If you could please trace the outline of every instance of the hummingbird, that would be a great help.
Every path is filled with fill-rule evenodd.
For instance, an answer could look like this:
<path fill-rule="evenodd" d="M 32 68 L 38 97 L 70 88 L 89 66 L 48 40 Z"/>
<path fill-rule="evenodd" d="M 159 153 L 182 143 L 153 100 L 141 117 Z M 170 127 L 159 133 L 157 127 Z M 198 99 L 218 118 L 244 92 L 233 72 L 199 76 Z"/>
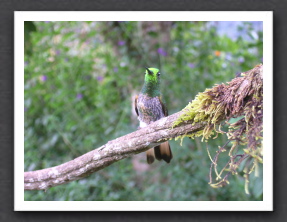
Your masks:
<path fill-rule="evenodd" d="M 162 96 L 160 90 L 160 73 L 159 69 L 155 68 L 146 68 L 144 82 L 144 84 L 140 93 L 140 94 L 135 97 L 135 110 L 137 114 L 140 124 L 140 128 L 145 127 L 151 123 L 156 121 L 164 117 L 168 116 L 168 111 L 163 101 Z M 147 161 L 148 164 L 152 164 L 156 158 L 158 160 L 163 160 L 168 163 L 169 163 L 173 156 L 171 151 L 170 146 L 168 141 L 167 141 L 159 145 L 146 151 Z"/>

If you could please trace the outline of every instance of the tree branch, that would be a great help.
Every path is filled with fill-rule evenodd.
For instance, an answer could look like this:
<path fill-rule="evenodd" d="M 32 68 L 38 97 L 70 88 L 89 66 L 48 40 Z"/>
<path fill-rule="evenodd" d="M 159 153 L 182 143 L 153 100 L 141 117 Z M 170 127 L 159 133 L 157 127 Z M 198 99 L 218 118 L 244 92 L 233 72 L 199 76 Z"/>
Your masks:
<path fill-rule="evenodd" d="M 194 133 L 202 129 L 204 125 L 204 123 L 193 125 L 189 122 L 184 123 L 179 126 L 172 128 L 173 122 L 180 116 L 181 111 L 170 116 L 161 119 L 153 123 L 146 127 L 111 141 L 106 144 L 75 159 L 55 167 L 34 171 L 24 173 L 24 186 L 25 190 L 45 190 L 51 187 L 56 186 L 80 179 L 85 177 L 120 160 L 147 150 L 169 139 L 188 133 Z"/>
<path fill-rule="evenodd" d="M 204 121 L 195 123 L 195 122 L 191 120 L 185 121 L 181 120 L 179 124 L 175 125 L 175 123 L 183 113 L 185 111 L 181 111 L 170 116 L 161 119 L 151 124 L 146 127 L 111 141 L 104 145 L 77 158 L 61 165 L 41 170 L 33 171 L 24 173 L 24 190 L 47 190 L 48 188 L 71 182 L 85 177 L 120 160 L 145 151 L 169 139 L 188 134 L 194 134 L 197 132 L 202 130 L 208 123 Z M 260 65 L 244 73 L 246 77 L 240 78 L 236 78 L 229 83 L 228 84 L 232 90 L 231 94 L 227 89 L 223 95 L 216 94 L 217 97 L 224 97 L 223 101 L 226 103 L 231 99 L 241 97 L 238 101 L 242 101 L 249 96 L 251 92 L 248 94 L 246 89 L 251 87 L 253 83 L 256 84 L 253 78 L 248 78 L 249 74 L 254 76 L 259 75 L 262 82 L 263 76 L 263 65 Z M 227 118 L 226 115 L 235 116 L 241 115 L 244 109 L 232 109 L 232 107 L 227 107 L 228 111 L 223 112 L 219 119 L 223 120 Z M 233 90 L 235 82 L 237 90 Z M 228 97 L 228 101 L 224 99 Z"/>

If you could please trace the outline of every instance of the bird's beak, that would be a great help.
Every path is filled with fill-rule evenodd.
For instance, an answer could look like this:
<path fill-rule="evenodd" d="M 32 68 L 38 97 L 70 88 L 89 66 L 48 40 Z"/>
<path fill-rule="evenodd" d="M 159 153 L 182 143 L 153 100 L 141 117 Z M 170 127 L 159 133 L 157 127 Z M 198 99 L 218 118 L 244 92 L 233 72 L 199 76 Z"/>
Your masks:
<path fill-rule="evenodd" d="M 151 71 L 146 67 L 145 67 L 148 72 L 148 74 L 151 74 L 149 75 L 153 74 L 152 71 Z"/>

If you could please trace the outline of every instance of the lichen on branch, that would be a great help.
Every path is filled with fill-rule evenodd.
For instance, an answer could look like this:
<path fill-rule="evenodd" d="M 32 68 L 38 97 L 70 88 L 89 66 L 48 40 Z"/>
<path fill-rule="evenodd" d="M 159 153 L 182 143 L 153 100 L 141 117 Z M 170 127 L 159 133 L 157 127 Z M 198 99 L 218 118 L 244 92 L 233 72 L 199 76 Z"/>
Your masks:
<path fill-rule="evenodd" d="M 184 108 L 182 113 L 174 123 L 173 127 L 177 126 L 185 122 L 190 121 L 194 124 L 201 122 L 206 122 L 205 126 L 202 130 L 192 134 L 183 135 L 176 138 L 181 140 L 185 137 L 192 138 L 202 136 L 202 140 L 208 141 L 212 135 L 216 134 L 215 139 L 219 133 L 227 135 L 228 142 L 224 146 L 220 146 L 215 157 L 211 160 L 211 166 L 210 170 L 214 169 L 218 183 L 212 184 L 212 174 L 210 171 L 210 184 L 214 187 L 220 187 L 228 183 L 227 179 L 230 174 L 237 174 L 237 169 L 244 159 L 248 159 L 248 163 L 252 162 L 251 166 L 245 170 L 246 183 L 248 183 L 248 175 L 252 172 L 257 170 L 258 163 L 263 163 L 262 143 L 263 137 L 263 65 L 261 64 L 246 72 L 241 74 L 241 76 L 234 79 L 226 84 L 215 85 L 212 89 L 207 89 L 203 92 L 198 94 L 195 99 Z M 218 174 L 217 167 L 217 163 L 218 155 L 227 150 L 230 142 L 231 146 L 228 153 L 230 159 L 224 168 Z M 227 133 L 221 130 L 223 124 L 227 124 L 228 128 Z M 243 153 L 239 154 L 243 150 L 238 150 L 238 145 L 245 146 Z M 240 119 L 231 124 L 229 121 L 236 118 Z M 223 171 L 229 171 L 222 179 Z"/>

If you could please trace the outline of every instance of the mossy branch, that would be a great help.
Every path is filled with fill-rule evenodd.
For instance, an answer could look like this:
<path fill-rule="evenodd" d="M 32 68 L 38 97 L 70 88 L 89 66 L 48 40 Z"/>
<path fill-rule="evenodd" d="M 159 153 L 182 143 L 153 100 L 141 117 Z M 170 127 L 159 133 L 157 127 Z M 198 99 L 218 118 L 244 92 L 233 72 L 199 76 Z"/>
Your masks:
<path fill-rule="evenodd" d="M 247 158 L 252 158 L 254 162 L 252 169 L 247 172 L 248 173 L 255 168 L 257 163 L 262 161 L 262 149 L 261 144 L 263 127 L 262 129 L 263 109 L 262 103 L 263 99 L 263 65 L 258 65 L 253 69 L 243 74 L 244 76 L 233 79 L 230 83 L 218 85 L 199 94 L 194 101 L 181 111 L 172 115 L 159 120 L 142 129 L 108 142 L 108 143 L 77 158 L 61 165 L 41 170 L 33 171 L 24 173 L 24 190 L 46 190 L 50 187 L 56 186 L 87 177 L 87 176 L 120 160 L 145 151 L 171 138 L 179 138 L 200 136 L 207 141 L 214 133 L 225 133 L 219 128 L 224 120 L 229 120 L 236 117 L 243 116 L 240 120 L 230 125 L 227 134 L 229 139 L 233 144 L 229 151 L 230 159 L 225 168 L 219 173 L 217 173 L 217 178 L 221 178 L 222 171 L 229 166 L 229 173 L 218 183 L 211 186 L 219 187 L 227 183 L 227 178 L 230 173 L 234 173 L 241 162 Z M 216 169 L 218 155 L 226 150 L 227 142 L 219 151 L 212 161 L 211 166 Z M 247 146 L 242 155 L 234 154 L 234 151 L 239 144 L 246 144 Z"/>
<path fill-rule="evenodd" d="M 230 174 L 237 174 L 237 169 L 242 162 L 248 158 L 254 163 L 248 170 L 245 166 L 245 173 L 246 183 L 248 183 L 248 175 L 253 171 L 258 169 L 258 163 L 263 163 L 263 150 L 262 146 L 263 134 L 263 65 L 261 64 L 253 68 L 253 69 L 241 74 L 241 76 L 234 79 L 230 82 L 226 84 L 220 84 L 197 95 L 195 99 L 184 108 L 181 116 L 175 121 L 174 126 L 175 127 L 187 121 L 191 121 L 193 124 L 206 122 L 203 129 L 195 133 L 180 136 L 176 139 L 187 137 L 194 138 L 202 135 L 202 140 L 207 141 L 212 135 L 222 133 L 228 135 L 228 142 L 218 150 L 214 158 L 212 159 L 208 150 L 208 154 L 211 158 L 210 177 L 210 183 L 212 187 L 220 187 L 228 183 L 227 179 Z M 230 141 L 232 145 L 228 153 L 230 159 L 226 165 L 222 169 L 219 174 L 217 170 L 217 163 L 219 154 L 225 152 Z M 212 169 L 214 169 L 218 183 L 212 185 Z M 223 124 L 230 125 L 227 132 L 220 130 Z M 228 122 L 233 118 L 240 118 L 234 123 Z M 229 171 L 222 180 L 221 176 L 224 171 Z M 247 147 L 244 149 L 238 150 L 239 145 Z M 246 193 L 248 193 L 248 186 L 246 186 Z M 243 154 L 238 154 L 243 152 Z"/>

